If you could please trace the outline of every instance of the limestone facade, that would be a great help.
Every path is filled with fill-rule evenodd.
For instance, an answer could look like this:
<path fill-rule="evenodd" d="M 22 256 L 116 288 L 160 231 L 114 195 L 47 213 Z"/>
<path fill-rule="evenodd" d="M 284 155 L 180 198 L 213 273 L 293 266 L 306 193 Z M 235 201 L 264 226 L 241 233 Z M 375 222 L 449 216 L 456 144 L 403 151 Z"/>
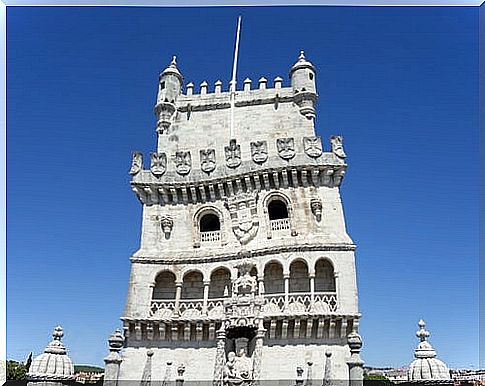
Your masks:
<path fill-rule="evenodd" d="M 291 86 L 284 87 L 282 78 L 275 78 L 271 88 L 263 77 L 255 88 L 247 78 L 240 90 L 225 92 L 218 81 L 212 91 L 204 81 L 197 94 L 192 83 L 185 85 L 175 60 L 160 75 L 155 113 L 157 120 L 157 149 L 147 157 L 135 151 L 130 171 L 132 189 L 144 207 L 140 249 L 131 257 L 131 274 L 124 316 L 124 349 L 112 348 L 116 360 L 107 363 L 105 382 L 120 380 L 165 380 L 183 375 L 185 381 L 210 382 L 215 385 L 256 385 L 261 381 L 294 382 L 295 376 L 357 384 L 362 381 L 362 365 L 359 354 L 362 342 L 358 333 L 359 315 L 353 242 L 347 233 L 339 190 L 347 167 L 341 137 L 333 136 L 325 145 L 315 132 L 316 70 L 302 53 L 290 72 Z"/>

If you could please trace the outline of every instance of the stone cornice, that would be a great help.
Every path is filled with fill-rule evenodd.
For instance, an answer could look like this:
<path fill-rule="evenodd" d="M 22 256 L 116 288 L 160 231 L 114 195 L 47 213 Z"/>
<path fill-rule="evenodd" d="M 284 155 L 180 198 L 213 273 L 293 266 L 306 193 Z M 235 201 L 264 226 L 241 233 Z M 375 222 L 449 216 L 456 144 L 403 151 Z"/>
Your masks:
<path fill-rule="evenodd" d="M 215 262 L 220 262 L 233 260 L 244 259 L 244 256 L 238 252 L 229 253 L 221 249 L 221 252 L 218 251 L 210 255 L 200 256 L 194 256 L 194 253 L 183 256 L 168 258 L 153 256 L 144 256 L 142 255 L 130 257 L 131 263 L 156 264 L 193 264 Z M 350 244 L 342 243 L 340 244 L 328 244 L 324 245 L 320 244 L 306 244 L 286 246 L 275 246 L 253 250 L 251 253 L 251 257 L 259 257 L 274 254 L 316 251 L 333 251 L 340 252 L 355 251 L 356 247 L 355 244 Z"/>

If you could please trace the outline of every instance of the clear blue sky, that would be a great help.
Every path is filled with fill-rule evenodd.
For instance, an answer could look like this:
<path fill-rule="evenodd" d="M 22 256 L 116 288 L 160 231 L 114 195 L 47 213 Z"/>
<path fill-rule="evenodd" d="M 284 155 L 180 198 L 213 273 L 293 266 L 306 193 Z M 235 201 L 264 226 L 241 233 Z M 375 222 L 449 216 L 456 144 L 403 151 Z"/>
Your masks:
<path fill-rule="evenodd" d="M 132 150 L 153 151 L 157 145 L 153 112 L 159 74 L 175 53 L 186 81 L 214 83 L 219 77 L 226 86 L 230 77 L 236 15 L 244 15 L 238 79 L 282 76 L 288 85 L 287 74 L 302 48 L 317 68 L 317 83 L 320 96 L 316 126 L 327 147 L 329 135 L 343 134 L 349 169 L 341 191 L 350 234 L 356 242 L 364 360 L 371 366 L 401 366 L 412 361 L 418 319 L 425 318 L 431 333 L 431 342 L 449 367 L 478 367 L 478 8 L 361 8 L 317 7 L 172 9 L 168 8 L 9 8 L 7 15 L 8 82 L 7 183 L 8 214 L 7 357 L 24 360 L 32 349 L 36 355 L 44 349 L 57 322 L 66 330 L 65 342 L 75 363 L 101 364 L 107 352 L 106 338 L 120 323 L 128 283 L 129 257 L 139 246 L 141 207 L 130 188 L 128 172 Z"/>

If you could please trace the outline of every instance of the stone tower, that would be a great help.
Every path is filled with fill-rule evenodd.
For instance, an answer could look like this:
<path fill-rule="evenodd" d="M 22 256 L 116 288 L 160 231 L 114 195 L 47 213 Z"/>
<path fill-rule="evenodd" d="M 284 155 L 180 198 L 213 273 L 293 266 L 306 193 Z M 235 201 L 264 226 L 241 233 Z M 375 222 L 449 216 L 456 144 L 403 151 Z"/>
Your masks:
<path fill-rule="evenodd" d="M 134 153 L 130 172 L 132 189 L 143 206 L 143 220 L 140 249 L 131 257 L 131 275 L 124 316 L 124 349 L 119 344 L 120 332 L 110 340 L 111 354 L 107 357 L 105 383 L 117 384 L 117 380 L 142 382 L 179 380 L 205 382 L 215 385 L 256 385 L 272 380 L 284 385 L 303 383 L 340 381 L 357 386 L 362 380 L 362 362 L 359 355 L 362 342 L 358 333 L 359 314 L 354 255 L 355 246 L 346 231 L 339 189 L 347 167 L 341 137 L 331 136 L 329 151 L 323 151 L 321 140 L 315 133 L 316 69 L 302 53 L 289 72 L 291 85 L 285 88 L 282 77 L 275 78 L 271 88 L 263 77 L 253 86 L 249 78 L 236 93 L 234 110 L 231 114 L 230 92 L 224 91 L 219 80 L 211 91 L 203 81 L 197 94 L 192 83 L 186 85 L 174 59 L 160 75 L 155 113 L 157 120 L 157 151 L 151 153 L 145 170 L 142 153 Z M 234 130 L 231 136 L 231 115 L 234 121 Z"/>

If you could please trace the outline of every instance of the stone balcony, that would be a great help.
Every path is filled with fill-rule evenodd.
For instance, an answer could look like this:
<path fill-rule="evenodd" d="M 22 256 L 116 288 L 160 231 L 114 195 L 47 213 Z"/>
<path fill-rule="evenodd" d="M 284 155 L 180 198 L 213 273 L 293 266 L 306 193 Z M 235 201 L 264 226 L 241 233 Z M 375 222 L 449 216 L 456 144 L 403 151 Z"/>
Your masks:
<path fill-rule="evenodd" d="M 336 292 L 300 292 L 296 293 L 289 293 L 267 294 L 263 295 L 264 303 L 262 309 L 264 318 L 268 318 L 282 316 L 296 316 L 307 315 L 314 316 L 334 314 L 338 312 L 338 298 Z M 152 300 L 149 313 L 149 319 L 162 320 L 169 320 L 175 318 L 179 318 L 185 320 L 221 320 L 224 315 L 224 301 L 229 298 L 211 298 L 204 302 L 204 299 L 158 300 Z"/>

